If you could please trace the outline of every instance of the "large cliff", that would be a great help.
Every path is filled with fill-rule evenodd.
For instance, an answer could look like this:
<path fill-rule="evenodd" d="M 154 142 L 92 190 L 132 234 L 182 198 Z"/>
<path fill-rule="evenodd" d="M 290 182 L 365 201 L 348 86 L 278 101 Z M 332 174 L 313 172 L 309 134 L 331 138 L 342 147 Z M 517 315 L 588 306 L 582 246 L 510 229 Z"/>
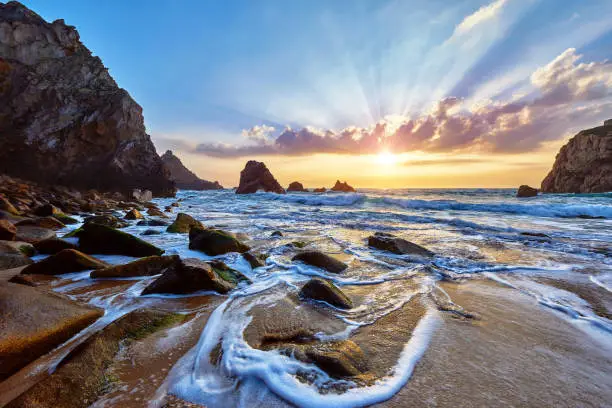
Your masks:
<path fill-rule="evenodd" d="M 176 187 L 180 189 L 197 190 L 214 190 L 223 189 L 223 186 L 218 183 L 217 181 L 213 182 L 201 179 L 183 165 L 179 158 L 174 155 L 172 151 L 168 150 L 161 157 L 164 164 L 170 172 L 171 179 L 175 182 Z"/>
<path fill-rule="evenodd" d="M 80 41 L 77 30 L 60 20 L 49 23 L 18 2 L 0 3 L 0 172 L 45 183 L 54 183 L 82 188 L 125 191 L 135 188 L 148 189 L 157 195 L 174 195 L 174 186 L 145 129 L 142 109 L 125 90 L 118 87 L 99 58 L 94 56 Z"/>
<path fill-rule="evenodd" d="M 612 191 L 612 120 L 607 120 L 604 125 L 579 132 L 562 147 L 557 155 L 552 169 L 542 182 L 541 188 L 542 192 L 557 193 L 595 193 Z"/>

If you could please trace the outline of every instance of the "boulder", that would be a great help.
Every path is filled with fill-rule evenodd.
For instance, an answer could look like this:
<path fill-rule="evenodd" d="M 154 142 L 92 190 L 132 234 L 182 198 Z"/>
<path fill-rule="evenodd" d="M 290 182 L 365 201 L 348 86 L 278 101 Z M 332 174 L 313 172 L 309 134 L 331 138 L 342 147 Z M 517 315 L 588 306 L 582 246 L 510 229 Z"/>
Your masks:
<path fill-rule="evenodd" d="M 244 252 L 242 255 L 244 259 L 248 262 L 253 269 L 264 266 L 265 264 L 256 256 L 253 253 L 249 252 Z"/>
<path fill-rule="evenodd" d="M 18 241 L 0 241 L 0 254 L 22 254 L 28 256 L 33 256 L 36 251 L 32 244 L 26 242 Z"/>
<path fill-rule="evenodd" d="M 153 195 L 151 191 L 150 190 L 146 190 L 134 189 L 132 193 L 132 196 L 136 201 L 141 202 L 148 202 L 152 200 L 153 199 Z"/>
<path fill-rule="evenodd" d="M 64 224 L 69 225 L 76 224 L 80 222 L 78 220 L 63 213 L 60 213 L 58 214 L 53 215 L 53 217 Z"/>
<path fill-rule="evenodd" d="M 103 310 L 78 304 L 70 300 L 54 294 L 43 292 L 29 286 L 10 283 L 0 284 L 0 328 L 0 381 L 4 380 L 18 370 L 69 339 L 103 315 Z"/>
<path fill-rule="evenodd" d="M 130 212 L 129 210 L 125 216 L 125 219 L 131 220 L 142 219 L 144 218 L 142 214 L 136 209 L 131 209 Z"/>
<path fill-rule="evenodd" d="M 27 242 L 33 244 L 40 241 L 56 237 L 56 233 L 50 229 L 33 226 L 24 226 L 17 226 L 17 234 L 15 240 Z"/>
<path fill-rule="evenodd" d="M 324 301 L 336 307 L 343 309 L 349 309 L 353 308 L 353 303 L 339 288 L 330 281 L 318 278 L 314 278 L 307 282 L 300 291 L 300 296 L 303 298 Z"/>
<path fill-rule="evenodd" d="M 538 192 L 538 190 L 527 185 L 522 185 L 518 188 L 517 192 L 516 197 L 533 197 L 537 196 Z"/>
<path fill-rule="evenodd" d="M 224 280 L 213 268 L 210 264 L 197 259 L 188 258 L 180 261 L 176 267 L 170 268 L 143 290 L 142 295 L 158 293 L 181 294 L 192 293 L 198 291 L 215 291 L 219 293 L 226 293 L 235 288 L 235 283 Z"/>
<path fill-rule="evenodd" d="M 165 218 L 168 218 L 167 215 L 157 208 L 150 208 L 146 211 L 149 216 L 153 216 Z"/>
<path fill-rule="evenodd" d="M 291 183 L 290 184 L 287 189 L 287 192 L 304 192 L 308 191 L 308 190 L 304 188 L 302 184 L 296 181 Z"/>
<path fill-rule="evenodd" d="M 168 222 L 160 220 L 142 220 L 137 223 L 138 226 L 168 226 Z"/>
<path fill-rule="evenodd" d="M 32 287 L 36 287 L 40 285 L 31 277 L 33 276 L 17 274 L 12 277 L 7 282 L 24 285 Z"/>
<path fill-rule="evenodd" d="M 65 249 L 71 249 L 76 250 L 78 247 L 74 244 L 65 240 L 58 238 L 52 238 L 41 241 L 34 244 L 34 248 L 41 254 L 47 254 L 51 255 L 56 254 L 61 251 Z"/>
<path fill-rule="evenodd" d="M 356 377 L 368 371 L 367 361 L 362 350 L 357 344 L 350 340 L 336 341 L 319 343 L 301 344 L 293 344 L 280 347 L 281 352 L 290 355 L 299 360 L 308 363 L 314 364 L 334 378 Z"/>
<path fill-rule="evenodd" d="M 144 236 L 157 235 L 161 234 L 161 231 L 153 229 L 148 229 L 144 231 L 140 234 Z"/>
<path fill-rule="evenodd" d="M 54 217 L 50 216 L 46 217 L 39 217 L 30 219 L 26 219 L 18 222 L 14 225 L 23 226 L 27 225 L 40 227 L 43 228 L 55 230 L 62 229 L 66 227 L 66 225 Z"/>
<path fill-rule="evenodd" d="M 0 5 L 0 21 L 2 25 L 2 42 L 0 67 L 0 172 L 50 185 L 65 185 L 83 189 L 94 188 L 98 190 L 130 192 L 135 188 L 148 189 L 157 195 L 174 195 L 174 186 L 149 136 L 146 132 L 141 108 L 124 89 L 118 87 L 99 57 L 93 55 L 81 42 L 75 27 L 67 25 L 59 19 L 49 23 L 19 2 L 10 2 Z"/>
<path fill-rule="evenodd" d="M 30 258 L 20 253 L 0 253 L 0 270 L 4 270 L 11 269 L 23 266 L 32 264 L 34 262 Z"/>
<path fill-rule="evenodd" d="M 0 196 L 0 211 L 4 211 L 10 214 L 15 215 L 20 215 L 20 212 L 4 197 Z"/>
<path fill-rule="evenodd" d="M 348 266 L 344 263 L 328 255 L 318 251 L 304 251 L 299 253 L 292 258 L 292 261 L 300 261 L 307 264 L 326 270 L 333 273 L 339 273 L 345 270 Z"/>
<path fill-rule="evenodd" d="M 204 226 L 200 222 L 196 220 L 191 216 L 187 214 L 183 213 L 178 213 L 176 218 L 174 222 L 167 228 L 167 232 L 176 233 L 188 233 L 192 227 L 201 228 L 199 229 L 204 229 Z"/>
<path fill-rule="evenodd" d="M 180 260 L 179 255 L 173 255 L 171 256 L 151 256 L 142 258 L 127 264 L 113 266 L 95 270 L 91 272 L 90 277 L 93 278 L 122 278 L 131 277 L 150 276 L 164 273 L 171 268 L 176 268 Z"/>
<path fill-rule="evenodd" d="M 251 283 L 250 279 L 248 278 L 240 272 L 230 267 L 222 261 L 218 260 L 212 260 L 208 262 L 218 276 L 224 280 L 233 284 L 236 285 L 241 282 L 246 282 Z"/>
<path fill-rule="evenodd" d="M 282 237 L 283 235 L 284 234 L 280 231 L 276 230 L 277 231 L 273 231 L 270 236 L 273 237 Z"/>
<path fill-rule="evenodd" d="M 374 248 L 402 255 L 416 255 L 426 257 L 431 257 L 435 254 L 424 247 L 387 233 L 377 232 L 372 236 L 368 237 L 368 245 Z"/>
<path fill-rule="evenodd" d="M 10 241 L 14 240 L 17 232 L 17 228 L 10 222 L 4 219 L 0 220 L 0 240 L 6 240 Z"/>
<path fill-rule="evenodd" d="M 170 177 L 174 182 L 177 188 L 185 190 L 219 190 L 224 188 L 216 181 L 213 182 L 201 179 L 185 167 L 178 157 L 175 156 L 171 150 L 167 150 L 161 158 L 165 166 L 170 172 Z"/>
<path fill-rule="evenodd" d="M 79 238 L 79 249 L 84 252 L 92 254 L 113 254 L 140 257 L 163 254 L 163 250 L 130 234 L 102 225 L 89 223 L 85 225 L 73 234 Z"/>
<path fill-rule="evenodd" d="M 251 160 L 247 162 L 245 167 L 240 174 L 240 180 L 238 188 L 236 190 L 236 194 L 248 194 L 255 193 L 260 190 L 282 194 L 286 192 L 284 190 L 268 169 L 264 163 Z"/>
<path fill-rule="evenodd" d="M 320 187 L 322 188 L 315 188 L 313 191 L 313 192 L 318 193 L 324 193 L 328 190 L 324 187 Z"/>
<path fill-rule="evenodd" d="M 60 275 L 61 274 L 77 272 L 93 269 L 98 269 L 107 268 L 108 264 L 85 254 L 77 250 L 71 249 L 63 249 L 57 253 L 28 266 L 20 272 L 24 274 Z"/>
<path fill-rule="evenodd" d="M 105 226 L 113 228 L 122 228 L 126 227 L 130 224 L 112 215 L 97 215 L 95 216 L 88 217 L 84 219 L 84 224 L 96 224 Z"/>
<path fill-rule="evenodd" d="M 49 203 L 46 203 L 34 209 L 33 213 L 38 216 L 41 217 L 53 216 L 61 213 L 61 210 Z"/>
<path fill-rule="evenodd" d="M 580 131 L 562 147 L 557 155 L 551 170 L 541 183 L 541 191 L 545 193 L 593 193 L 612 192 L 612 121 L 607 119 L 602 126 Z"/>
<path fill-rule="evenodd" d="M 221 255 L 230 252 L 237 252 L 242 253 L 247 252 L 250 248 L 241 242 L 232 235 L 224 231 L 216 229 L 206 229 L 195 227 L 189 231 L 189 248 L 192 249 L 201 251 L 211 256 Z"/>
<path fill-rule="evenodd" d="M 338 179 L 335 184 L 331 189 L 331 191 L 348 192 L 355 192 L 355 189 L 346 182 L 340 182 Z"/>

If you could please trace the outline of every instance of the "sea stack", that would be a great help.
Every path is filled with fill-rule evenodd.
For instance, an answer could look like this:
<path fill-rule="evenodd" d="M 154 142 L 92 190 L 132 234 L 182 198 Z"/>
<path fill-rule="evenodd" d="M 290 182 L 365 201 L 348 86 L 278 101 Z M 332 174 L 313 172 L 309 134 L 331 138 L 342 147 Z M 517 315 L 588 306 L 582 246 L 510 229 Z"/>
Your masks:
<path fill-rule="evenodd" d="M 522 185 L 518 188 L 516 196 L 520 198 L 529 197 L 533 197 L 537 196 L 538 192 L 538 190 L 527 185 Z"/>
<path fill-rule="evenodd" d="M 0 172 L 48 184 L 58 184 L 79 188 L 130 193 L 135 188 L 150 190 L 156 195 L 166 196 L 175 194 L 174 186 L 149 136 L 145 131 L 142 109 L 125 90 L 118 87 L 99 57 L 95 57 L 80 41 L 77 30 L 60 20 L 48 23 L 35 13 L 18 2 L 0 3 L 0 142 Z"/>
<path fill-rule="evenodd" d="M 348 192 L 355 192 L 355 189 L 346 182 L 340 182 L 338 179 L 335 184 L 331 189 L 331 191 Z"/>
<path fill-rule="evenodd" d="M 201 179 L 188 169 L 186 168 L 178 157 L 174 155 L 171 150 L 167 150 L 161 158 L 165 166 L 170 172 L 170 177 L 174 182 L 177 188 L 189 190 L 216 190 L 223 189 L 223 186 L 216 181 L 213 182 Z"/>
<path fill-rule="evenodd" d="M 604 125 L 579 132 L 562 147 L 557 155 L 552 169 L 542 182 L 541 187 L 542 192 L 551 193 L 599 193 L 612 191 L 612 119 L 604 121 Z"/>
<path fill-rule="evenodd" d="M 287 189 L 287 192 L 305 192 L 309 190 L 305 189 L 303 185 L 299 182 L 296 181 L 291 183 L 290 184 Z"/>
<path fill-rule="evenodd" d="M 285 191 L 271 173 L 263 162 L 259 162 L 251 160 L 247 162 L 245 167 L 240 174 L 240 180 L 238 188 L 236 190 L 236 194 L 248 194 L 257 192 L 258 190 L 262 190 L 266 192 L 273 192 L 281 194 L 285 194 Z"/>

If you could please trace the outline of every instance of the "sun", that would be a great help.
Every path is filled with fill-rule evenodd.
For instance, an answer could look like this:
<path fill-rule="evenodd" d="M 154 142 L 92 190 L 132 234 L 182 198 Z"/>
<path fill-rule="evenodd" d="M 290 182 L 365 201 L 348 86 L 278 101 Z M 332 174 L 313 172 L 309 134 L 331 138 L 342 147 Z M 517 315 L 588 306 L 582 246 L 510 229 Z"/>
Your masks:
<path fill-rule="evenodd" d="M 376 157 L 376 160 L 379 164 L 384 165 L 391 166 L 395 165 L 398 161 L 398 156 L 386 150 L 378 153 Z"/>

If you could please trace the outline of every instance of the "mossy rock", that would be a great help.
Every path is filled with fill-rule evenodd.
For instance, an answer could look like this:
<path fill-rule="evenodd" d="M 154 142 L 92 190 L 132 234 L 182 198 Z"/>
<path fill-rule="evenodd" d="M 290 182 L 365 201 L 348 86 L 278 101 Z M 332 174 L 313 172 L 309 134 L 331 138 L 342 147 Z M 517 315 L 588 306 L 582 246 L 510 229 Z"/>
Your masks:
<path fill-rule="evenodd" d="M 86 253 L 95 254 L 113 254 L 137 257 L 142 257 L 156 255 L 161 255 L 165 251 L 139 238 L 132 235 L 116 229 L 101 225 L 89 223 L 85 225 L 73 234 L 79 238 L 79 249 Z"/>
<path fill-rule="evenodd" d="M 242 254 L 243 258 L 248 262 L 253 269 L 264 266 L 266 264 L 251 252 L 246 252 Z"/>
<path fill-rule="evenodd" d="M 84 220 L 84 224 L 95 224 L 102 225 L 113 228 L 122 228 L 126 227 L 130 224 L 115 216 L 107 214 L 108 215 L 99 215 L 88 217 Z"/>
<path fill-rule="evenodd" d="M 218 260 L 214 260 L 209 262 L 209 263 L 213 269 L 220 277 L 226 281 L 236 285 L 241 282 L 246 282 L 251 283 L 250 279 L 240 272 L 236 270 L 231 268 L 223 262 Z"/>
<path fill-rule="evenodd" d="M 188 233 L 193 228 L 197 228 L 204 229 L 204 226 L 200 222 L 196 220 L 191 216 L 185 213 L 179 213 L 176 218 L 174 222 L 167 228 L 167 232 L 174 233 Z"/>
<path fill-rule="evenodd" d="M 189 248 L 192 249 L 201 251 L 211 256 L 219 255 L 231 252 L 243 253 L 249 251 L 249 247 L 241 242 L 228 232 L 216 229 L 206 229 L 194 227 L 189 231 Z"/>
<path fill-rule="evenodd" d="M 91 278 L 122 278 L 129 277 L 150 276 L 164 273 L 164 272 L 170 268 L 176 267 L 180 260 L 179 255 L 173 255 L 171 256 L 153 256 L 145 257 L 129 263 L 120 265 L 115 265 L 107 268 L 94 270 L 90 275 Z"/>
<path fill-rule="evenodd" d="M 34 255 L 36 251 L 33 245 L 29 243 L 20 241 L 14 241 L 0 240 L 0 254 L 21 254 L 30 257 Z"/>
<path fill-rule="evenodd" d="M 34 247 L 39 253 L 44 254 L 48 254 L 52 255 L 57 253 L 65 249 L 72 249 L 76 250 L 78 248 L 77 245 L 59 238 L 51 238 L 35 243 Z"/>
<path fill-rule="evenodd" d="M 66 225 L 78 224 L 79 222 L 78 220 L 63 213 L 58 213 L 60 214 L 54 214 L 53 217 L 54 218 Z"/>
<path fill-rule="evenodd" d="M 107 268 L 109 265 L 95 258 L 89 256 L 79 251 L 72 249 L 64 249 L 53 255 L 52 255 L 34 264 L 28 266 L 22 270 L 21 274 L 32 274 L 55 275 L 77 272 L 93 269 L 100 269 Z"/>

